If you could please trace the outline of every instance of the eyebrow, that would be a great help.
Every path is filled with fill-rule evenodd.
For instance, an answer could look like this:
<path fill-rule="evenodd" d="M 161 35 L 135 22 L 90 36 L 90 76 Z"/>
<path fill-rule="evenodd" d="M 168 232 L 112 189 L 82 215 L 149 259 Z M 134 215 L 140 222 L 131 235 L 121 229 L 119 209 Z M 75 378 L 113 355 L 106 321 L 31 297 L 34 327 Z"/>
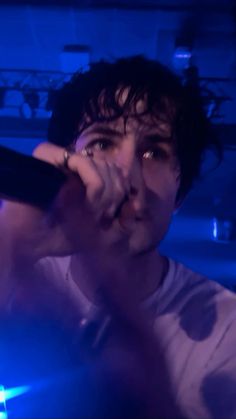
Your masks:
<path fill-rule="evenodd" d="M 96 125 L 87 130 L 87 134 L 90 135 L 95 134 L 107 136 L 118 137 L 120 138 L 124 136 L 124 133 L 108 126 L 98 125 L 96 127 Z M 152 133 L 148 134 L 148 132 L 146 135 L 144 134 L 142 139 L 151 143 L 158 143 L 173 144 L 173 140 L 172 136 L 162 136 L 161 134 L 157 133 Z"/>
<path fill-rule="evenodd" d="M 154 143 L 161 143 L 172 144 L 173 142 L 173 138 L 170 136 L 166 137 L 159 135 L 161 134 L 155 133 L 153 134 L 148 134 L 143 136 L 144 140 Z"/>

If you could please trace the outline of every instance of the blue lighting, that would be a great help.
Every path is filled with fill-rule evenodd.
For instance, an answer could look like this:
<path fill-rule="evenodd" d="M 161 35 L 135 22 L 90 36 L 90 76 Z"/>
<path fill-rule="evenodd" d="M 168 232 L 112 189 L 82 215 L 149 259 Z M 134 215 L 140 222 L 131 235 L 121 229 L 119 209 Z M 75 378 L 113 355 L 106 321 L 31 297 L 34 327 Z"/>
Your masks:
<path fill-rule="evenodd" d="M 7 408 L 6 402 L 9 400 L 24 394 L 28 392 L 31 388 L 31 386 L 20 386 L 7 389 L 2 385 L 0 385 L 0 419 L 8 419 Z"/>
<path fill-rule="evenodd" d="M 214 217 L 213 222 L 213 238 L 216 239 L 217 239 L 218 234 L 217 223 L 216 219 Z"/>
<path fill-rule="evenodd" d="M 188 47 L 182 46 L 180 46 L 175 49 L 173 59 L 173 65 L 176 70 L 182 71 L 185 69 L 189 68 L 190 64 L 190 61 L 192 57 L 192 52 Z"/>
<path fill-rule="evenodd" d="M 1 386 L 0 389 L 0 403 L 4 403 L 6 399 L 5 396 L 5 390 L 3 386 Z"/>
<path fill-rule="evenodd" d="M 22 386 L 6 389 L 5 389 L 3 385 L 0 385 L 0 419 L 8 419 L 6 403 L 6 401 L 21 395 L 29 391 L 30 390 L 30 386 Z"/>
<path fill-rule="evenodd" d="M 20 387 L 16 387 L 8 389 L 4 389 L 4 400 L 6 401 L 16 397 L 24 394 L 28 392 L 31 388 L 30 386 L 18 386 Z M 1 401 L 1 389 L 0 391 L 0 403 Z"/>
<path fill-rule="evenodd" d="M 0 385 L 0 419 L 7 419 L 8 417 L 6 407 L 6 397 L 5 390 L 4 386 Z"/>

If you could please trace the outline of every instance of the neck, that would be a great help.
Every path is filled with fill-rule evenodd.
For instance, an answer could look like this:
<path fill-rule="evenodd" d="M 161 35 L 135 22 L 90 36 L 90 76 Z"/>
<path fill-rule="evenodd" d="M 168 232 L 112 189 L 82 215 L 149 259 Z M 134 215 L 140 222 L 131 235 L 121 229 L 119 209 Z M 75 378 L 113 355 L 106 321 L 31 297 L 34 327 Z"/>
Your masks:
<path fill-rule="evenodd" d="M 168 270 L 168 260 L 157 252 L 157 250 L 153 250 L 147 253 L 121 258 L 117 254 L 113 255 L 109 255 L 77 254 L 72 256 L 71 263 L 71 270 L 72 276 L 83 294 L 91 301 L 96 302 L 99 289 L 101 275 L 107 275 L 111 287 L 116 280 L 124 281 L 125 287 L 129 287 L 131 292 L 139 301 L 144 299 L 151 295 L 161 284 Z"/>

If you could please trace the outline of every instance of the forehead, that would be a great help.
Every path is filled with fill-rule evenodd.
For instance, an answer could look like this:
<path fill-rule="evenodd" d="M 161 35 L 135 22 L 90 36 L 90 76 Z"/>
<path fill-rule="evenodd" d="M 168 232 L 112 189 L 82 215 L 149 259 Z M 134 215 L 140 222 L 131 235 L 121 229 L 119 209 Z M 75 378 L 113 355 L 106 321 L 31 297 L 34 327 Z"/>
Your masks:
<path fill-rule="evenodd" d="M 173 107 L 167 98 L 163 98 L 157 103 L 150 105 L 147 93 L 143 92 L 133 92 L 130 87 L 125 87 L 119 86 L 114 92 L 112 101 L 106 91 L 101 91 L 100 95 L 95 99 L 90 101 L 89 105 L 86 109 L 78 127 L 78 133 L 80 133 L 95 130 L 101 125 L 118 129 L 126 134 L 130 131 L 141 132 L 153 130 L 157 130 L 161 136 L 167 137 L 171 137 L 171 134 L 173 122 Z"/>
<path fill-rule="evenodd" d="M 109 134 L 114 136 L 118 135 L 123 136 L 133 135 L 138 137 L 147 135 L 151 133 L 155 133 L 159 136 L 167 139 L 172 137 L 172 128 L 171 124 L 167 121 L 161 119 L 159 120 L 156 119 L 154 120 L 146 114 L 145 117 L 140 118 L 132 117 L 121 117 L 111 121 L 95 122 L 90 124 L 82 133 L 82 135 L 88 135 L 93 133 L 104 134 Z"/>

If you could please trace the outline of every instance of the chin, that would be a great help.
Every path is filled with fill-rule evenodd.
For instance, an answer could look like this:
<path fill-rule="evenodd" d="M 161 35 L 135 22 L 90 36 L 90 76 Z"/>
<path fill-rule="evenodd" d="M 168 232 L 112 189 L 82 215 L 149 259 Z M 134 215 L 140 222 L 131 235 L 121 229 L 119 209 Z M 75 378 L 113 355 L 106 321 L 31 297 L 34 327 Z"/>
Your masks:
<path fill-rule="evenodd" d="M 157 248 L 156 243 L 152 243 L 143 241 L 142 242 L 134 240 L 130 240 L 129 247 L 129 251 L 131 256 L 139 256 L 147 254 L 152 252 Z"/>
<path fill-rule="evenodd" d="M 146 254 L 152 252 L 156 249 L 159 242 L 159 234 L 153 226 L 140 223 L 136 223 L 126 227 L 128 228 L 121 227 L 119 223 L 115 222 L 111 228 L 105 232 L 106 240 L 107 245 L 111 246 L 119 244 L 122 246 L 122 242 L 128 244 L 128 251 L 131 256 L 137 256 L 142 254 Z"/>
<path fill-rule="evenodd" d="M 154 238 L 153 233 L 147 230 L 143 230 L 139 231 L 138 227 L 137 230 L 133 232 L 129 239 L 129 247 L 130 255 L 135 256 L 147 254 L 153 252 L 157 247 L 159 242 L 159 238 L 155 236 Z"/>

